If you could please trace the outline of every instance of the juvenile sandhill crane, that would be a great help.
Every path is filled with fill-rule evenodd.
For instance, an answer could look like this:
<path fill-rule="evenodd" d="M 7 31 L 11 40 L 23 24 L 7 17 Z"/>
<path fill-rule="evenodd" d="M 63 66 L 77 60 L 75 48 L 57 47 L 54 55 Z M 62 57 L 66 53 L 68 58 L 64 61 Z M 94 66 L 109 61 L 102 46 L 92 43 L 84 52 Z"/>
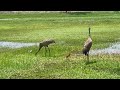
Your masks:
<path fill-rule="evenodd" d="M 66 55 L 66 58 L 70 57 L 71 53 L 70 53 Z"/>
<path fill-rule="evenodd" d="M 50 44 L 55 43 L 55 41 L 51 39 L 50 40 L 46 40 L 39 43 L 39 48 L 37 52 L 34 54 L 37 55 L 37 53 L 42 49 L 40 48 L 45 47 L 45 57 L 46 55 L 46 51 L 47 53 L 46 46 L 48 48 L 49 52 L 49 57 L 50 55 L 50 50 L 48 46 Z"/>
<path fill-rule="evenodd" d="M 84 55 L 85 54 L 87 57 L 87 59 L 89 63 L 89 53 L 90 49 L 92 46 L 92 41 L 90 33 L 90 27 L 89 29 L 89 36 L 85 43 L 84 42 L 84 47 L 82 51 Z"/>

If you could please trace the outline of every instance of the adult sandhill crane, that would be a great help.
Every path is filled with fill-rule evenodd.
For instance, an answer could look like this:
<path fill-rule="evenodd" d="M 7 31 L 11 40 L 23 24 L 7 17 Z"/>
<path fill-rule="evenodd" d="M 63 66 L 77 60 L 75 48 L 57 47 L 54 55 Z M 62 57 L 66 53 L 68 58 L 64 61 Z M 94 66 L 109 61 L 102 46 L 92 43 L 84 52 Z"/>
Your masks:
<path fill-rule="evenodd" d="M 46 40 L 39 43 L 39 48 L 37 52 L 34 54 L 37 55 L 37 53 L 42 49 L 40 48 L 45 47 L 45 57 L 46 55 L 46 51 L 47 53 L 46 46 L 48 48 L 49 52 L 49 57 L 50 55 L 50 50 L 48 46 L 50 44 L 55 43 L 55 41 L 51 39 L 50 40 Z"/>
<path fill-rule="evenodd" d="M 87 55 L 87 59 L 89 63 L 89 53 L 90 49 L 92 46 L 92 41 L 90 33 L 90 27 L 89 29 L 89 36 L 85 43 L 84 42 L 84 47 L 82 51 L 83 53 L 83 55 L 84 53 L 86 57 Z"/>

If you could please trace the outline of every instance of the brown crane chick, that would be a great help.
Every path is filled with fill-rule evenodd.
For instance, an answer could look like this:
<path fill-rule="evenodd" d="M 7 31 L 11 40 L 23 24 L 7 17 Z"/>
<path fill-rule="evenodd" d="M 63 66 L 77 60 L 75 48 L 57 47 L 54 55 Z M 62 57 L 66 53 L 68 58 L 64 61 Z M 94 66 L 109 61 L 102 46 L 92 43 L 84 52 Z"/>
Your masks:
<path fill-rule="evenodd" d="M 69 58 L 71 54 L 70 52 L 67 56 L 66 54 L 66 58 Z"/>
<path fill-rule="evenodd" d="M 85 43 L 84 42 L 84 47 L 82 51 L 83 53 L 83 55 L 84 53 L 86 57 L 87 55 L 87 60 L 89 63 L 89 53 L 90 49 L 92 46 L 92 41 L 90 33 L 90 27 L 89 30 L 89 36 Z"/>
<path fill-rule="evenodd" d="M 34 54 L 37 55 L 37 53 L 42 49 L 40 48 L 45 47 L 45 56 L 46 56 L 47 49 L 46 48 L 48 48 L 49 52 L 49 57 L 50 55 L 50 50 L 48 46 L 49 45 L 56 42 L 54 41 L 56 40 L 49 39 L 51 40 L 45 40 L 39 43 L 39 48 L 37 52 Z"/>

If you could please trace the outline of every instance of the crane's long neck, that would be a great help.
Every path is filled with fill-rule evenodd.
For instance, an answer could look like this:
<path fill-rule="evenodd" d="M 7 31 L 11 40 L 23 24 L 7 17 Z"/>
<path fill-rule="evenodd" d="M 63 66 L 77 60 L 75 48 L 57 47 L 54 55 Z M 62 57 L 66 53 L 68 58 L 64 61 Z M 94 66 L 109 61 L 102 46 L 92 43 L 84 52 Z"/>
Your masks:
<path fill-rule="evenodd" d="M 90 30 L 90 26 L 89 29 L 89 37 L 91 37 Z"/>

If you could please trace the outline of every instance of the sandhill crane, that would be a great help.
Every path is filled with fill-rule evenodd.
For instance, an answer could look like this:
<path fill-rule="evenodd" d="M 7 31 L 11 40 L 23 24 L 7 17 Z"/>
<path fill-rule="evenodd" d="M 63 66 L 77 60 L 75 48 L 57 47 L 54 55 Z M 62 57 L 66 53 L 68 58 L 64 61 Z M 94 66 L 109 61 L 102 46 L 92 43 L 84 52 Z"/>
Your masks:
<path fill-rule="evenodd" d="M 66 60 L 69 56 L 70 58 L 71 53 L 70 53 L 66 55 Z"/>
<path fill-rule="evenodd" d="M 85 54 L 87 57 L 88 63 L 89 61 L 89 52 L 92 45 L 92 41 L 90 33 L 90 27 L 89 29 L 89 36 L 85 43 L 84 42 L 84 47 L 82 51 L 84 55 Z"/>
<path fill-rule="evenodd" d="M 49 53 L 50 56 L 50 50 L 48 46 L 50 44 L 55 43 L 55 41 L 51 39 L 50 40 L 46 40 L 39 43 L 39 48 L 37 52 L 34 54 L 37 55 L 37 54 L 43 46 L 44 48 L 45 46 L 45 57 L 46 55 L 46 51 L 47 53 L 46 47 L 48 47 Z"/>

